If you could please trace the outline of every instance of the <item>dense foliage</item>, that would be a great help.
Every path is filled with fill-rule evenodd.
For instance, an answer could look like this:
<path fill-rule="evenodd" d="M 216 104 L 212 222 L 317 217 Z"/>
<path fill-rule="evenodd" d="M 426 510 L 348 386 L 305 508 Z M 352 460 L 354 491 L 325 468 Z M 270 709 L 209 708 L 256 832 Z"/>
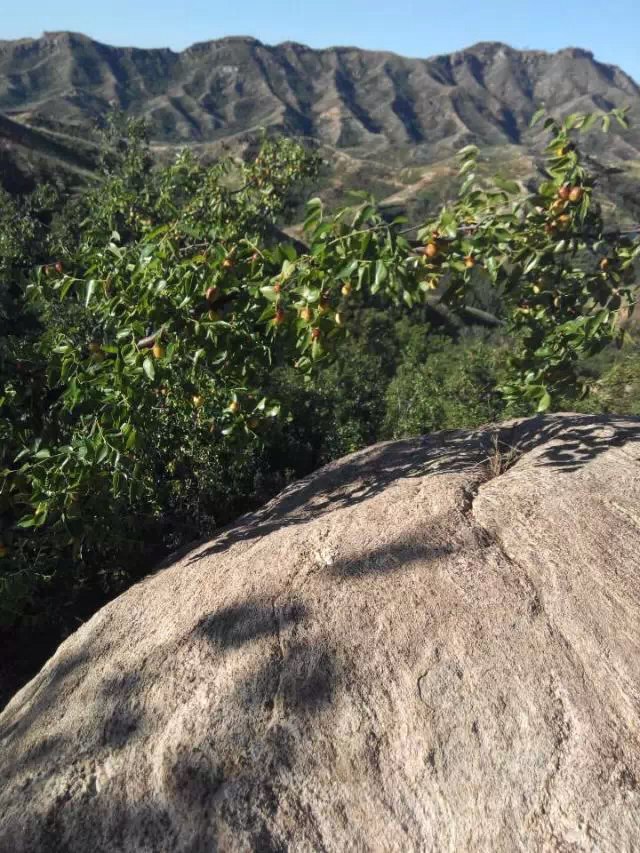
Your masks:
<path fill-rule="evenodd" d="M 548 177 L 533 194 L 501 178 L 482 186 L 475 177 L 476 148 L 461 151 L 461 185 L 457 199 L 417 230 L 400 218 L 389 223 L 370 197 L 357 197 L 353 206 L 327 215 L 319 198 L 307 202 L 304 245 L 281 232 L 319 168 L 318 156 L 291 140 L 266 140 L 255 157 L 203 166 L 186 152 L 167 168 L 152 169 L 143 125 L 112 126 L 100 187 L 65 201 L 44 190 L 20 201 L 2 197 L 0 242 L 0 623 L 19 627 L 47 617 L 65 623 L 136 578 L 137 567 L 215 528 L 322 462 L 376 440 L 452 426 L 466 426 L 577 401 L 591 380 L 584 363 L 621 336 L 620 313 L 631 306 L 638 244 L 619 232 L 606 232 L 592 180 L 571 137 L 575 129 L 588 129 L 596 117 L 572 116 L 560 124 L 549 118 Z M 614 365 L 610 392 L 637 382 L 637 364 Z M 470 310 L 499 326 L 498 331 L 465 331 L 458 318 Z"/>

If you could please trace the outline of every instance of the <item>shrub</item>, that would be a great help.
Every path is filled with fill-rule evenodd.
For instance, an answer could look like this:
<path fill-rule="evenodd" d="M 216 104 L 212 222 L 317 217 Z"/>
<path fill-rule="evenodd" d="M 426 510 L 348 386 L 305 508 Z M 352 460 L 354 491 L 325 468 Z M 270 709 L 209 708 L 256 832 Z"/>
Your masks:
<path fill-rule="evenodd" d="M 36 198 L 17 208 L 5 199 L 0 208 L 0 318 L 9 332 L 0 345 L 2 389 L 0 393 L 0 623 L 12 624 L 43 615 L 50 592 L 68 601 L 92 588 L 110 595 L 134 577 L 137 566 L 227 520 L 246 502 L 317 462 L 374 440 L 387 406 L 387 428 L 393 435 L 496 419 L 504 409 L 547 411 L 580 381 L 580 364 L 619 336 L 618 313 L 630 301 L 638 243 L 605 228 L 589 174 L 572 139 L 573 131 L 590 127 L 595 117 L 572 115 L 561 124 L 549 118 L 548 178 L 532 194 L 501 178 L 482 186 L 475 177 L 476 148 L 463 149 L 459 197 L 419 230 L 421 248 L 408 241 L 404 220 L 387 221 L 370 197 L 360 195 L 355 205 L 328 215 L 319 199 L 309 201 L 305 223 L 307 246 L 296 245 L 278 229 L 298 204 L 303 183 L 317 175 L 319 158 L 292 140 L 267 140 L 254 157 L 241 161 L 228 157 L 206 168 L 184 153 L 170 166 L 152 170 L 143 125 L 134 122 L 125 138 L 113 127 L 114 153 L 105 158 L 102 185 L 69 203 L 57 218 Z M 477 341 L 455 351 L 377 313 L 364 315 L 351 305 L 389 304 L 420 311 L 433 299 L 450 313 L 468 309 L 482 287 L 492 289 L 510 347 L 499 371 L 487 345 Z M 403 346 L 409 360 L 386 392 L 397 354 Z M 355 331 L 353 344 L 338 346 L 349 326 Z M 336 366 L 325 366 L 337 350 Z"/>
<path fill-rule="evenodd" d="M 387 410 L 385 428 L 390 437 L 397 438 L 424 434 L 435 430 L 476 426 L 499 420 L 505 412 L 505 404 L 498 390 L 500 379 L 499 363 L 503 358 L 503 352 L 490 342 L 476 341 L 457 343 L 440 337 L 432 340 L 427 358 L 418 360 L 408 359 L 402 363 L 387 392 Z"/>

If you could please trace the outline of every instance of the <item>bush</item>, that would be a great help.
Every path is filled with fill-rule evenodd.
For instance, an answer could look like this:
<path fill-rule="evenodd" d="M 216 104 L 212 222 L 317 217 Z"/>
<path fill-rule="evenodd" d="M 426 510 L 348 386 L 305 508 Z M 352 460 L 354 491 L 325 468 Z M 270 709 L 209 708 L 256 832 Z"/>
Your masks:
<path fill-rule="evenodd" d="M 493 343 L 481 341 L 456 342 L 440 337 L 436 337 L 429 342 L 429 351 L 425 359 L 421 352 L 419 359 L 409 358 L 402 362 L 388 389 L 385 430 L 390 437 L 397 438 L 424 434 L 435 430 L 476 426 L 501 419 L 505 411 L 505 403 L 498 390 L 500 383 L 499 363 L 503 360 L 503 353 Z"/>
<path fill-rule="evenodd" d="M 590 401 L 593 408 L 600 411 L 622 415 L 640 416 L 640 351 L 636 348 L 634 351 L 621 353 L 618 360 L 609 368 L 595 384 L 594 392 Z"/>

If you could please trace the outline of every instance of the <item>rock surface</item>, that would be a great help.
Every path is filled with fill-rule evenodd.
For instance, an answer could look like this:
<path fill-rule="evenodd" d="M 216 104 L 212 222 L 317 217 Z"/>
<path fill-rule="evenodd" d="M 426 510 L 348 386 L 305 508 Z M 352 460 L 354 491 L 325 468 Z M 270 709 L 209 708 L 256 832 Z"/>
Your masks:
<path fill-rule="evenodd" d="M 638 850 L 640 836 L 640 420 L 563 415 L 376 446 L 331 465 L 120 596 L 66 641 L 37 677 L 15 696 L 0 718 L 0 849 L 5 853 L 72 851 L 391 851 Z"/>

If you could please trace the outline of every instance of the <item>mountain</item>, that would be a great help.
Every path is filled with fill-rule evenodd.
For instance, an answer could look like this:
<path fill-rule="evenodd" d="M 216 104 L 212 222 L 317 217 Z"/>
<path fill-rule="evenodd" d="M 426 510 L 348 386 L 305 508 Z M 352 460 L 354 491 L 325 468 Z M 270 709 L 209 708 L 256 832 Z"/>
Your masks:
<path fill-rule="evenodd" d="M 271 47 L 249 37 L 234 37 L 195 44 L 183 51 L 111 47 L 76 33 L 53 32 L 36 39 L 0 41 L 0 112 L 13 122 L 47 134 L 45 138 L 74 152 L 80 139 L 86 147 L 98 119 L 114 106 L 149 120 L 154 144 L 163 152 L 179 145 L 191 144 L 206 156 L 215 155 L 221 143 L 241 143 L 262 128 L 312 138 L 332 152 L 341 186 L 366 174 L 366 182 L 385 196 L 413 197 L 434 189 L 442 175 L 448 183 L 455 151 L 472 141 L 488 149 L 489 159 L 510 170 L 530 172 L 528 160 L 539 157 L 542 131 L 527 128 L 533 112 L 543 101 L 554 114 L 629 106 L 640 115 L 640 87 L 618 67 L 600 63 L 587 51 L 572 47 L 555 53 L 519 51 L 499 43 L 482 43 L 455 53 L 423 59 L 346 47 L 318 50 L 289 42 Z M 632 171 L 640 160 L 640 129 L 607 137 L 592 133 L 588 145 L 596 158 Z M 0 126 L 0 144 L 7 158 L 16 147 Z"/>
<path fill-rule="evenodd" d="M 49 178 L 62 172 L 68 184 L 81 184 L 91 179 L 97 166 L 98 158 L 97 147 L 89 142 L 70 138 L 62 134 L 36 128 L 14 120 L 0 113 L 0 177 L 4 178 L 3 183 L 9 192 L 22 193 L 32 191 L 38 182 Z"/>

